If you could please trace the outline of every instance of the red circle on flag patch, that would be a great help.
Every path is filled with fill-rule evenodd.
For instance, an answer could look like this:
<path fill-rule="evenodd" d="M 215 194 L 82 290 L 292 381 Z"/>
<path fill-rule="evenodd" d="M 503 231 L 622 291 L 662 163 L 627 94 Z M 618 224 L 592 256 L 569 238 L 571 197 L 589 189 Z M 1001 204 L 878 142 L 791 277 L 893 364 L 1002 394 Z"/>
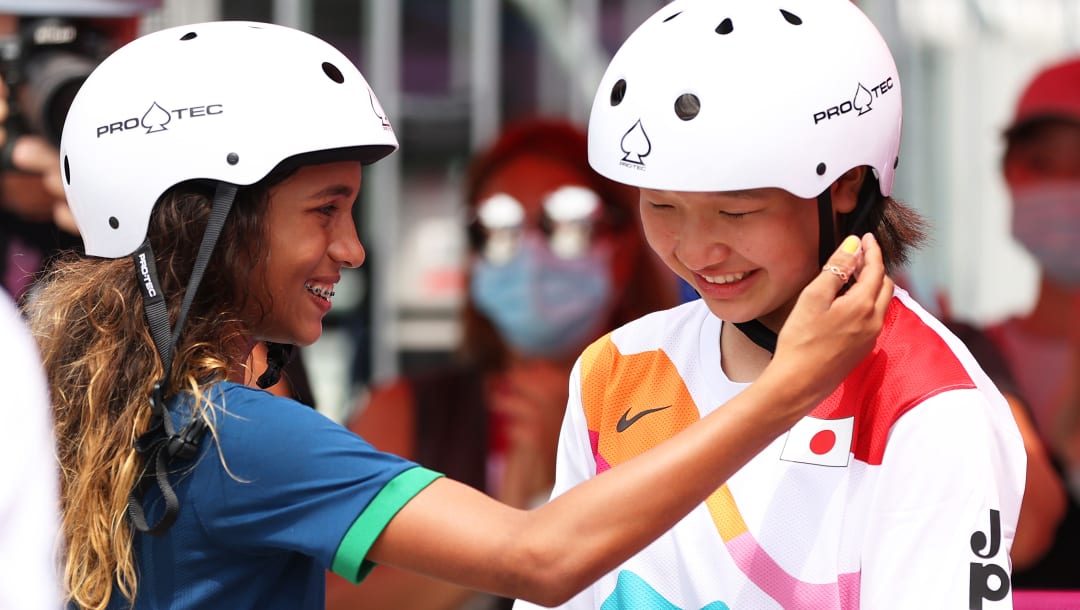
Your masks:
<path fill-rule="evenodd" d="M 826 454 L 833 449 L 836 443 L 836 434 L 831 430 L 821 430 L 814 435 L 811 439 L 809 445 L 810 450 L 815 454 L 820 455 Z"/>

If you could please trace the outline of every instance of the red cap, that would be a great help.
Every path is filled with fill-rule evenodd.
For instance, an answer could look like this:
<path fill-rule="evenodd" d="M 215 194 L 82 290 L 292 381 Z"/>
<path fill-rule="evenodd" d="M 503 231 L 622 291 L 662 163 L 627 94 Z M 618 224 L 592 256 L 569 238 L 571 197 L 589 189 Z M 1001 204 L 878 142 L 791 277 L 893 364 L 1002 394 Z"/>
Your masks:
<path fill-rule="evenodd" d="M 1013 120 L 1006 131 L 1006 135 L 1037 120 L 1052 119 L 1080 122 L 1080 57 L 1074 57 L 1044 68 L 1032 79 L 1024 90 L 1017 104 Z"/>

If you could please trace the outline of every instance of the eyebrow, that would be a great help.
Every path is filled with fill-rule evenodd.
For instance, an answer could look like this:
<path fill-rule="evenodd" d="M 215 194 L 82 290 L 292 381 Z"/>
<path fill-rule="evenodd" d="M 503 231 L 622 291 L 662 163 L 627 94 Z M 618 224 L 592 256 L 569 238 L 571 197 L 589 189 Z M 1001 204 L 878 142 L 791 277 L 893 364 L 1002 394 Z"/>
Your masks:
<path fill-rule="evenodd" d="M 746 189 L 742 190 L 737 190 L 722 192 L 725 194 L 736 198 L 745 199 L 755 199 L 760 197 L 760 193 L 750 189 Z"/>
<path fill-rule="evenodd" d="M 355 195 L 354 191 L 349 185 L 339 184 L 326 187 L 311 195 L 310 199 L 317 199 L 334 196 L 345 197 Z"/>
<path fill-rule="evenodd" d="M 739 189 L 741 190 L 719 191 L 713 191 L 712 194 L 720 194 L 742 200 L 757 200 L 761 198 L 761 196 L 758 189 Z M 670 194 L 677 193 L 677 191 L 655 191 L 662 194 Z M 646 195 L 646 199 L 651 199 Z"/>

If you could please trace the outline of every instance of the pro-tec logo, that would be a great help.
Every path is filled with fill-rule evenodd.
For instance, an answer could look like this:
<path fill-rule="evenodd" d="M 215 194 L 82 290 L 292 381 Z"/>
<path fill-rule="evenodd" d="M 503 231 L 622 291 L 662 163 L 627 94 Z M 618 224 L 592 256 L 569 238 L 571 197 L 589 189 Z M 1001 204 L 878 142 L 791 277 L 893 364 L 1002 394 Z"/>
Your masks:
<path fill-rule="evenodd" d="M 859 82 L 853 99 L 844 101 L 838 104 L 817 112 L 813 116 L 815 126 L 823 121 L 827 121 L 858 110 L 857 116 L 861 116 L 871 111 L 874 101 L 882 97 L 895 87 L 892 76 L 880 83 L 870 88 Z"/>
<path fill-rule="evenodd" d="M 369 87 L 369 99 L 373 110 L 375 114 L 380 120 L 385 131 L 391 131 L 392 129 L 390 122 L 384 110 Z"/>
<path fill-rule="evenodd" d="M 794 425 L 789 432 L 780 456 L 780 460 L 832 467 L 845 467 L 849 462 L 853 432 L 854 417 L 835 419 L 824 419 L 807 416 Z"/>
<path fill-rule="evenodd" d="M 189 120 L 221 114 L 224 112 L 222 104 L 218 103 L 176 108 L 168 110 L 155 101 L 141 117 L 130 117 L 120 121 L 116 121 L 97 127 L 96 134 L 98 138 L 115 133 L 133 130 L 139 128 L 144 129 L 147 134 L 168 130 L 168 125 L 174 118 L 179 121 Z"/>
<path fill-rule="evenodd" d="M 625 167 L 640 170 L 645 170 L 644 158 L 651 154 L 651 142 L 642 124 L 640 119 L 623 135 L 620 143 L 621 149 L 624 154 L 619 164 Z"/>
<path fill-rule="evenodd" d="M 156 297 L 158 293 L 155 288 L 150 272 L 146 253 L 140 252 L 138 255 L 139 269 L 142 279 L 145 291 L 148 297 Z"/>

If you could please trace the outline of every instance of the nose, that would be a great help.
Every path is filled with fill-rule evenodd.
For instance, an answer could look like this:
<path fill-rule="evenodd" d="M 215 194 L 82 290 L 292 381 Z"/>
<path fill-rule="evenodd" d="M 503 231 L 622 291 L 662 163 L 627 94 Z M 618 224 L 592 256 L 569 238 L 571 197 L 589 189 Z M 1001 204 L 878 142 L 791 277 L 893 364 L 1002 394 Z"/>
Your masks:
<path fill-rule="evenodd" d="M 343 267 L 352 268 L 360 267 L 366 258 L 366 251 L 359 239 L 354 222 L 350 218 L 340 223 L 341 227 L 337 232 L 328 250 L 329 257 Z"/>
<path fill-rule="evenodd" d="M 725 230 L 716 223 L 701 218 L 694 218 L 682 224 L 678 233 L 675 248 L 675 255 L 689 270 L 700 271 L 724 262 L 730 256 L 732 251 L 723 236 Z"/>

